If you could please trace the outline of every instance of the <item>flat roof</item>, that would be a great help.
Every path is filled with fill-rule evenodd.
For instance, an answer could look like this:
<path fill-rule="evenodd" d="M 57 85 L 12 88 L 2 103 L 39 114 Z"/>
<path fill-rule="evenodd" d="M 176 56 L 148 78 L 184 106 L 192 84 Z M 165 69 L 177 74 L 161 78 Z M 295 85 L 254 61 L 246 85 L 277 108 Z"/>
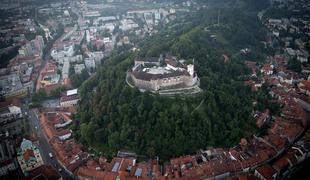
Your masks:
<path fill-rule="evenodd" d="M 116 162 L 113 167 L 112 170 L 112 172 L 117 172 L 119 168 L 120 162 Z"/>
<path fill-rule="evenodd" d="M 135 172 L 135 176 L 141 176 L 142 174 L 142 168 L 137 168 Z"/>
<path fill-rule="evenodd" d="M 147 73 L 152 74 L 161 74 L 172 73 L 170 71 L 166 70 L 167 69 L 160 67 L 156 67 L 158 68 L 147 68 Z"/>
<path fill-rule="evenodd" d="M 77 94 L 77 89 L 71 89 L 73 90 L 68 90 L 66 94 L 68 96 Z"/>

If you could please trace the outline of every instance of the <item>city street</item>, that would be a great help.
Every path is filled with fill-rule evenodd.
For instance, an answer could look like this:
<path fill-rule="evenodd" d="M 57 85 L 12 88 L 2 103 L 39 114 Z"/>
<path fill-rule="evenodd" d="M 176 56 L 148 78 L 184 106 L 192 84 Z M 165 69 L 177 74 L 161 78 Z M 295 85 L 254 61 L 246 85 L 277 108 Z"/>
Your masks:
<path fill-rule="evenodd" d="M 28 111 L 29 118 L 30 130 L 36 132 L 38 137 L 38 144 L 42 157 L 43 160 L 45 164 L 49 164 L 52 165 L 58 172 L 60 169 L 60 174 L 62 175 L 63 179 L 73 179 L 69 173 L 64 169 L 62 167 L 57 160 L 49 143 L 41 127 L 36 113 L 31 110 L 27 109 Z M 53 155 L 53 157 L 51 158 L 48 153 L 52 153 Z"/>

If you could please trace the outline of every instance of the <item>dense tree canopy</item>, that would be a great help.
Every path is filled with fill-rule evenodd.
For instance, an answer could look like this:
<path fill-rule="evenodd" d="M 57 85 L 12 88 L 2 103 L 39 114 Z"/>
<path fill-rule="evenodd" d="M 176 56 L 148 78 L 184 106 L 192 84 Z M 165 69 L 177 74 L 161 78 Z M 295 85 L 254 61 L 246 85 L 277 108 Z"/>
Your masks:
<path fill-rule="evenodd" d="M 73 87 L 75 87 L 75 88 L 80 86 L 85 80 L 89 78 L 89 75 L 86 69 L 83 69 L 81 73 L 82 74 L 71 74 L 70 77 L 70 82 Z"/>

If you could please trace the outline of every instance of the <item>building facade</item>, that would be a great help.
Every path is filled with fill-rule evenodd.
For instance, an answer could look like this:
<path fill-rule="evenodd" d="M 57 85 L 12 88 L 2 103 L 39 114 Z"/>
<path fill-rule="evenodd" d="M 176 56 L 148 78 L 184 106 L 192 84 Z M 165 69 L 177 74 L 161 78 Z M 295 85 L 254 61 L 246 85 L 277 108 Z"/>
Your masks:
<path fill-rule="evenodd" d="M 24 120 L 22 115 L 21 108 L 20 108 L 16 106 L 10 106 L 6 107 L 0 108 L 0 134 L 8 136 L 11 135 L 18 135 L 22 134 L 24 128 L 23 123 L 24 125 Z"/>
<path fill-rule="evenodd" d="M 17 170 L 19 166 L 16 157 L 16 152 L 14 146 L 15 139 L 8 137 L 4 134 L 0 134 L 0 179 L 5 176 L 9 174 L 11 172 L 13 172 Z"/>
<path fill-rule="evenodd" d="M 79 95 L 78 94 L 77 89 L 75 89 L 67 91 L 66 95 L 62 96 L 60 99 L 60 106 L 63 107 L 77 106 L 80 99 Z"/>

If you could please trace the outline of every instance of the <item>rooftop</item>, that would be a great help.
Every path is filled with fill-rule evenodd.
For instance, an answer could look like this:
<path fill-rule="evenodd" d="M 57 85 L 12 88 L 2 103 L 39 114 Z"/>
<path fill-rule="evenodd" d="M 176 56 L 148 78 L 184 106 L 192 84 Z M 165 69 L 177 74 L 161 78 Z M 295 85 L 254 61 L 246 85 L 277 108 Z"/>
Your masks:
<path fill-rule="evenodd" d="M 306 80 L 302 80 L 298 86 L 299 86 L 299 88 L 309 91 L 310 91 L 310 82 Z"/>
<path fill-rule="evenodd" d="M 176 60 L 172 58 L 166 58 L 165 61 L 166 64 L 169 65 L 170 65 L 176 68 L 185 68 L 185 65 Z"/>
<path fill-rule="evenodd" d="M 16 73 L 12 73 L 12 74 L 4 76 L 0 76 L 0 93 L 3 93 L 12 92 L 20 89 L 24 87 L 23 86 L 20 80 L 20 78 Z"/>
<path fill-rule="evenodd" d="M 76 100 L 80 99 L 78 95 L 76 94 L 68 96 L 63 96 L 60 98 L 60 102 L 71 101 L 72 100 Z"/>
<path fill-rule="evenodd" d="M 61 176 L 51 165 L 43 165 L 29 172 L 29 175 L 24 178 L 26 180 L 40 179 L 49 180 L 58 180 L 62 177 Z"/>
<path fill-rule="evenodd" d="M 34 153 L 32 149 L 27 149 L 23 154 L 23 158 L 26 162 L 31 161 L 34 157 L 35 159 L 35 157 Z"/>
<path fill-rule="evenodd" d="M 153 68 L 145 68 L 144 67 L 143 72 L 147 72 L 147 73 L 155 75 L 158 74 L 165 74 L 170 73 L 172 72 L 162 67 L 154 68 L 156 67 Z"/>
<path fill-rule="evenodd" d="M 23 140 L 20 147 L 22 151 L 24 151 L 31 148 L 32 146 L 32 142 L 30 140 L 24 139 Z"/>
<path fill-rule="evenodd" d="M 78 91 L 78 89 L 71 89 L 73 90 L 68 90 L 66 93 L 67 96 L 74 95 L 76 95 Z"/>

